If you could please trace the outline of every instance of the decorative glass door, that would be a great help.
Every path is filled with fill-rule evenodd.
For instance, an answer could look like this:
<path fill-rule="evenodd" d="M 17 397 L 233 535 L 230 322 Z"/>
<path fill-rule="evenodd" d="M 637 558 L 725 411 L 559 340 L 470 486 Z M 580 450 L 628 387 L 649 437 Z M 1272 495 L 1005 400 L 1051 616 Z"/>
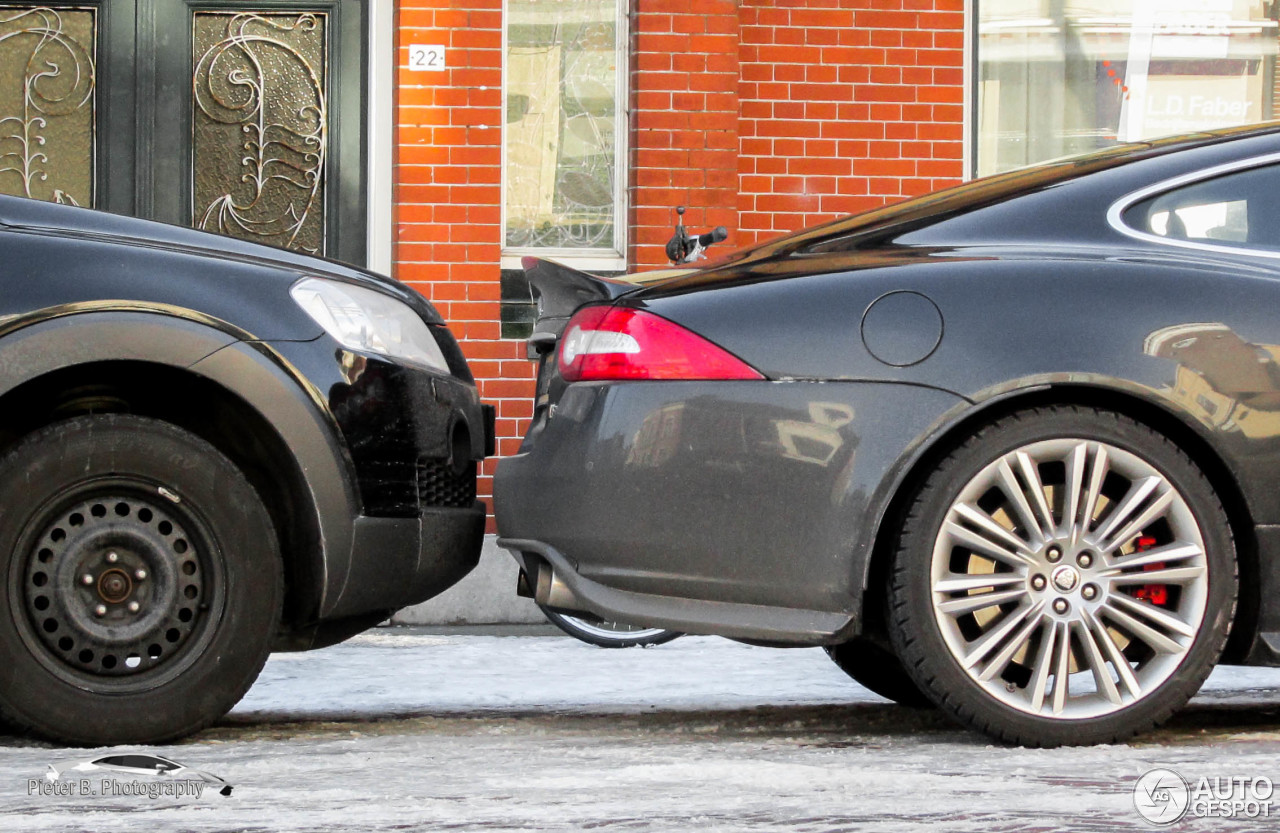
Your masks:
<path fill-rule="evenodd" d="M 328 16 L 325 12 L 237 12 L 196 10 L 193 17 L 194 100 L 192 141 L 193 171 L 193 224 L 204 229 L 315 253 L 325 252 L 324 208 L 329 92 L 326 81 Z"/>
<path fill-rule="evenodd" d="M 357 0 L 263 0 L 259 2 L 204 2 L 200 0 L 84 0 L 65 3 L 21 4 L 0 1 L 0 192 L 94 207 L 186 225 L 255 241 L 363 264 L 365 257 L 364 165 L 365 5 Z"/>
<path fill-rule="evenodd" d="M 91 7 L 0 6 L 0 192 L 78 205 L 93 205 L 95 188 L 96 150 L 96 83 L 98 9 Z"/>

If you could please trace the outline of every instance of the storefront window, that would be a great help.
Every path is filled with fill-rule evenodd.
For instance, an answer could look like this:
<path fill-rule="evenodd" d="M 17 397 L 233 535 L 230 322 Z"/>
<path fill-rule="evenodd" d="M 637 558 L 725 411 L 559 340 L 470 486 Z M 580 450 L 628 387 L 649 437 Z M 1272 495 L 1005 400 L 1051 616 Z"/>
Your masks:
<path fill-rule="evenodd" d="M 1124 142 L 1198 130 L 1254 123 L 1274 118 L 1276 93 L 1277 17 L 1279 2 L 1258 0 L 978 0 L 975 174 L 980 176 Z"/>
<path fill-rule="evenodd" d="M 617 258 L 623 250 L 622 175 L 624 122 L 621 117 L 626 63 L 623 10 L 618 0 L 507 0 L 505 83 L 506 102 L 504 199 L 505 243 L 507 254 L 535 251 Z"/>

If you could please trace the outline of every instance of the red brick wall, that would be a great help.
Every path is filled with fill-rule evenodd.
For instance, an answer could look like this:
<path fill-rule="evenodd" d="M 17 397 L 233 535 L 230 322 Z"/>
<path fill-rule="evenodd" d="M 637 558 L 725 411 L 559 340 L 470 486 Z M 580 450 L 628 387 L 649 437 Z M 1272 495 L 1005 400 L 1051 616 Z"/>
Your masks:
<path fill-rule="evenodd" d="M 954 184 L 962 178 L 963 94 L 963 0 L 740 0 L 741 25 L 739 98 L 741 103 L 737 245 L 744 245 L 806 226 Z"/>
<path fill-rule="evenodd" d="M 686 223 L 698 230 L 724 224 L 732 232 L 722 251 L 956 182 L 962 177 L 963 0 L 670 0 L 632 0 L 630 77 L 628 262 L 634 267 L 666 266 L 663 248 L 675 220 L 674 205 L 687 205 Z M 485 400 L 498 407 L 499 457 L 515 452 L 532 411 L 532 365 L 525 360 L 523 342 L 500 339 L 501 158 L 502 0 L 402 0 L 398 4 L 399 67 L 405 66 L 409 43 L 444 44 L 450 69 L 440 73 L 398 72 L 396 275 L 432 298 L 462 343 Z M 488 498 L 496 459 L 483 466 L 480 490 Z"/>
<path fill-rule="evenodd" d="M 500 339 L 501 135 L 504 113 L 502 98 L 502 0 L 404 0 L 398 4 L 398 36 L 396 200 L 396 278 L 411 285 L 433 301 L 461 343 L 485 401 L 496 406 L 500 456 L 514 453 L 532 412 L 532 366 L 525 358 L 524 342 Z M 441 72 L 412 72 L 404 69 L 410 43 L 445 44 L 448 70 Z M 488 459 L 482 468 L 478 491 L 487 499 L 497 459 Z"/>
<path fill-rule="evenodd" d="M 631 108 L 631 219 L 628 262 L 635 266 L 669 266 L 663 250 L 678 217 L 675 206 L 688 206 L 683 222 L 692 227 L 737 226 L 739 88 L 739 20 L 736 0 L 638 0 L 632 22 Z M 735 245 L 732 236 L 725 246 Z"/>

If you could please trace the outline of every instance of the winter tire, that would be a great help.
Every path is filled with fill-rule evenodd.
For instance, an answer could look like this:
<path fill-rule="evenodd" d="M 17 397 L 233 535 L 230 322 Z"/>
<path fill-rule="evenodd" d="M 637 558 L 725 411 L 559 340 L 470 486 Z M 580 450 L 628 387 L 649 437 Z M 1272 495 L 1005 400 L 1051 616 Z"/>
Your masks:
<path fill-rule="evenodd" d="M 133 415 L 84 416 L 47 426 L 20 441 L 0 459 L 0 575 L 6 578 L 7 606 L 0 617 L 0 714 L 19 729 L 61 742 L 85 745 L 158 743 L 192 733 L 226 713 L 244 694 L 263 667 L 278 622 L 282 591 L 281 562 L 273 526 L 256 491 L 230 461 L 204 440 L 166 423 Z"/>

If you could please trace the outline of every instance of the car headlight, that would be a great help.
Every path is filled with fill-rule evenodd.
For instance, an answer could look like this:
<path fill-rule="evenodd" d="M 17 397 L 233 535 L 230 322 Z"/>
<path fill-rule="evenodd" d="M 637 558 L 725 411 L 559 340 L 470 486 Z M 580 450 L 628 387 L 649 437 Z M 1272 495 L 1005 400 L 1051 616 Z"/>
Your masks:
<path fill-rule="evenodd" d="M 413 309 L 397 300 L 372 290 L 344 283 L 314 278 L 306 278 L 294 284 L 290 291 L 292 297 L 328 334 L 349 350 L 380 354 L 448 373 L 448 365 L 429 327 Z"/>

